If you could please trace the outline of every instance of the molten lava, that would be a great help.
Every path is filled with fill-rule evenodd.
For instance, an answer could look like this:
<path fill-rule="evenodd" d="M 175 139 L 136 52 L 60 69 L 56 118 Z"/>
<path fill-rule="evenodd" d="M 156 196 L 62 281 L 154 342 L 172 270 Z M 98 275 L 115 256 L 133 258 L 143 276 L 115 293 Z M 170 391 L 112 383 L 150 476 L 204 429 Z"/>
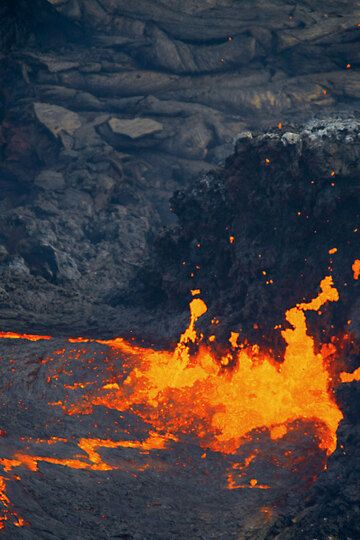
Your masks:
<path fill-rule="evenodd" d="M 41 335 L 25 334 L 10 332 L 0 332 L 0 339 L 23 339 L 34 342 L 44 340 L 52 340 L 51 336 Z"/>
<path fill-rule="evenodd" d="M 6 480 L 2 477 L 0 477 L 0 503 L 2 506 L 2 510 L 0 514 L 0 531 L 4 529 L 7 521 L 11 520 L 14 526 L 19 527 L 23 527 L 29 525 L 13 508 L 10 500 L 6 493 Z"/>
<path fill-rule="evenodd" d="M 128 410 L 140 417 L 159 433 L 179 438 L 185 435 L 196 436 L 202 447 L 225 453 L 234 453 L 253 430 L 268 430 L 272 438 L 284 437 L 292 423 L 299 419 L 312 420 L 317 427 L 320 448 L 331 454 L 336 446 L 336 430 L 343 416 L 334 399 L 329 367 L 322 354 L 315 352 L 314 339 L 308 334 L 305 313 L 309 311 L 317 311 L 327 302 L 338 301 L 338 294 L 329 275 L 321 282 L 319 295 L 308 303 L 299 304 L 286 312 L 286 319 L 290 327 L 281 332 L 287 346 L 283 362 L 279 363 L 268 353 L 261 353 L 258 346 L 237 345 L 238 335 L 233 333 L 230 339 L 233 351 L 231 367 L 224 367 L 230 363 L 218 358 L 195 329 L 196 320 L 207 311 L 206 304 L 199 298 L 194 298 L 190 304 L 190 324 L 182 335 L 175 352 L 142 348 L 128 343 L 120 338 L 100 342 L 120 351 L 129 356 L 131 369 L 124 380 L 119 379 L 94 392 L 90 392 L 80 401 L 69 406 L 64 402 L 60 404 L 67 414 L 90 414 L 94 406 L 102 406 L 120 411 Z M 198 351 L 190 355 L 190 347 L 194 344 L 198 345 Z"/>
<path fill-rule="evenodd" d="M 76 451 L 71 458 L 54 457 L 40 452 L 35 454 L 21 451 L 0 459 L 5 474 L 22 467 L 36 472 L 40 462 L 93 471 L 128 470 L 143 471 L 148 465 L 110 464 L 101 456 L 101 450 L 121 448 L 136 449 L 145 454 L 153 450 L 162 450 L 178 442 L 189 440 L 199 446 L 231 457 L 257 434 L 263 433 L 272 441 L 283 439 L 289 432 L 301 429 L 301 424 L 312 425 L 317 444 L 323 454 L 329 455 L 336 449 L 336 432 L 343 415 L 334 398 L 334 388 L 338 384 L 359 380 L 360 372 L 334 374 L 334 363 L 337 351 L 334 343 L 316 345 L 308 330 L 306 315 L 309 311 L 318 312 L 326 303 L 338 301 L 339 296 L 330 275 L 321 281 L 319 294 L 310 301 L 298 304 L 285 313 L 287 327 L 281 331 L 286 347 L 283 361 L 279 362 L 267 351 L 240 339 L 239 333 L 231 331 L 228 351 L 222 358 L 217 355 L 212 347 L 215 337 L 211 334 L 208 339 L 196 331 L 196 321 L 208 311 L 198 289 L 192 291 L 189 325 L 182 334 L 174 351 L 158 350 L 138 346 L 119 338 L 108 340 L 93 340 L 86 338 L 70 338 L 69 343 L 99 343 L 109 347 L 123 358 L 122 369 L 108 371 L 105 357 L 103 371 L 95 381 L 82 380 L 63 385 L 66 397 L 49 405 L 60 407 L 67 415 L 89 415 L 99 406 L 122 412 L 128 411 L 143 421 L 147 427 L 148 436 L 143 440 L 114 440 L 93 435 L 73 439 L 71 443 L 65 438 L 34 439 L 32 443 L 38 445 L 76 444 Z M 241 488 L 268 490 L 271 486 L 255 478 L 246 479 L 244 472 L 258 456 L 260 449 L 256 449 L 239 462 L 233 463 L 227 474 L 227 488 L 231 490 Z M 6 492 L 5 478 L 0 477 L 0 501 L 4 509 L 0 522 L 0 528 L 11 513 L 15 525 L 20 526 L 24 524 L 20 517 L 16 522 Z M 8 339 L 47 340 L 52 337 L 2 332 L 0 338 Z M 60 374 L 67 376 L 72 374 L 65 368 L 47 376 L 48 381 L 58 381 Z M 77 350 L 73 357 L 81 362 L 84 351 Z M 41 364 L 51 367 L 50 359 L 43 359 Z M 353 271 L 356 280 L 358 268 L 354 262 Z M 53 354 L 64 354 L 64 349 Z M 203 460 L 208 455 L 202 450 Z"/>

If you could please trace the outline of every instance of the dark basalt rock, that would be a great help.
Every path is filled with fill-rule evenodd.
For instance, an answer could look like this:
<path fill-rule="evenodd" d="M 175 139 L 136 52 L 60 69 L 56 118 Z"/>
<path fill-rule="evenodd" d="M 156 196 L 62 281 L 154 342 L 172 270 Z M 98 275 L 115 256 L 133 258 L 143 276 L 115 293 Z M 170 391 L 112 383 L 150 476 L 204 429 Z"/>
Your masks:
<path fill-rule="evenodd" d="M 26 0 L 2 0 L 0 8 L 0 18 L 1 22 L 0 35 L 0 50 L 7 50 L 16 47 L 23 46 L 30 43 L 41 45 L 58 44 L 66 39 L 75 39 L 84 36 L 77 24 L 59 14 L 47 0 L 33 0 L 29 2 Z"/>
<path fill-rule="evenodd" d="M 201 174 L 222 166 L 240 133 L 247 129 L 266 131 L 281 120 L 288 132 L 293 121 L 300 125 L 310 115 L 354 108 L 359 100 L 356 3 L 352 2 L 333 2 L 325 9 L 321 1 L 312 2 L 310 6 L 294 7 L 293 2 L 251 2 L 175 0 L 166 3 L 158 1 L 37 0 L 33 3 L 18 0 L 1 4 L 2 38 L 0 109 L 0 183 L 2 191 L 0 240 L 11 255 L 1 263 L 3 287 L 13 290 L 11 309 L 0 313 L 3 326 L 15 319 L 27 323 L 74 328 L 81 321 L 81 331 L 91 331 L 98 304 L 109 329 L 120 332 L 118 291 L 126 288 L 142 266 L 161 227 L 175 222 L 168 204 L 173 192 L 191 184 Z M 52 276 L 33 260 L 21 283 L 9 266 L 13 257 L 20 257 L 27 268 L 28 250 L 23 247 L 29 239 L 37 246 L 49 245 L 76 270 L 51 272 Z M 158 126 L 143 136 L 128 137 L 124 125 Z M 180 213 L 197 212 L 195 203 L 178 197 L 174 202 Z M 239 236 L 233 250 L 226 254 L 215 273 L 222 273 L 239 242 Z M 236 295 L 241 305 L 247 286 L 239 283 Z M 280 151 L 284 158 L 293 160 L 292 144 Z M 261 306 L 249 308 L 248 319 L 252 320 Z M 49 298 L 49 308 L 45 310 L 38 298 Z M 264 179 L 268 197 L 272 197 L 271 188 Z M 152 302 L 151 288 L 143 293 Z M 63 286 L 73 300 L 65 300 Z M 257 233 L 248 227 L 249 238 Z M 276 167 L 272 162 L 266 175 Z M 158 290 L 158 301 L 165 296 Z M 299 176 L 306 173 L 302 164 Z M 239 193 L 245 204 L 246 194 Z M 286 196 L 297 195 L 293 189 Z"/>
<path fill-rule="evenodd" d="M 203 176 L 186 191 L 177 192 L 172 200 L 172 206 L 179 220 L 179 227 L 163 235 L 158 242 L 158 256 L 145 275 L 153 276 L 158 268 L 163 268 L 162 282 L 157 276 L 154 286 L 148 276 L 142 289 L 148 291 L 149 301 L 166 296 L 170 305 L 182 307 L 190 288 L 200 288 L 209 306 L 207 322 L 216 316 L 221 322 L 213 331 L 224 339 L 230 328 L 241 332 L 244 336 L 273 343 L 278 333 L 273 327 L 283 323 L 284 311 L 303 299 L 313 297 L 322 278 L 331 271 L 340 293 L 340 303 L 326 309 L 326 314 L 315 321 L 318 335 L 345 328 L 350 318 L 354 329 L 360 331 L 355 292 L 357 284 L 352 277 L 352 264 L 359 250 L 359 122 L 355 119 L 329 119 L 310 122 L 301 129 L 279 130 L 259 134 L 247 132 L 240 135 L 234 155 L 229 159 L 223 171 Z M 338 248 L 334 255 L 328 253 L 332 248 Z"/>

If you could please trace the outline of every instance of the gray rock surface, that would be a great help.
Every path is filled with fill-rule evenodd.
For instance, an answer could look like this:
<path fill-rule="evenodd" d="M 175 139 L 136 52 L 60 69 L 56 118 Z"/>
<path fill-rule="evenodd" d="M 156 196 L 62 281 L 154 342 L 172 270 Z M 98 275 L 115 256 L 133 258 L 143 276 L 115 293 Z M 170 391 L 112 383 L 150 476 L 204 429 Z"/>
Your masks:
<path fill-rule="evenodd" d="M 44 103 L 35 103 L 34 108 L 35 114 L 40 123 L 44 125 L 56 138 L 63 132 L 73 135 L 77 129 L 81 127 L 81 123 L 79 115 L 63 107 Z"/>
<path fill-rule="evenodd" d="M 113 133 L 123 135 L 133 140 L 160 132 L 163 128 L 162 124 L 156 121 L 151 119 L 142 118 L 126 119 L 112 118 L 109 120 L 109 124 Z"/>
<path fill-rule="evenodd" d="M 55 171 L 49 170 L 43 170 L 34 180 L 34 184 L 46 190 L 60 190 L 65 187 L 65 183 L 64 176 L 60 173 Z"/>

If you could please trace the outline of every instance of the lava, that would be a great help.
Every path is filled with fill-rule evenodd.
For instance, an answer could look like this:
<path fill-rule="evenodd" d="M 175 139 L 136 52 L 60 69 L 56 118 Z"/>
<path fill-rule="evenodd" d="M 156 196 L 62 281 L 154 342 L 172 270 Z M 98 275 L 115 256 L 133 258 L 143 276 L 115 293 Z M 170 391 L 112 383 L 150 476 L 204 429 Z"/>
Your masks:
<path fill-rule="evenodd" d="M 40 452 L 18 451 L 0 460 L 4 473 L 11 473 L 14 469 L 23 468 L 36 473 L 41 462 L 82 470 L 104 471 L 119 470 L 130 472 L 145 470 L 149 465 L 116 460 L 110 463 L 102 457 L 102 449 L 129 448 L 146 454 L 154 450 L 163 450 L 178 442 L 190 440 L 202 448 L 202 459 L 208 450 L 235 457 L 240 448 L 260 433 L 277 442 L 295 430 L 301 430 L 301 424 L 312 425 L 319 451 L 328 456 L 336 449 L 336 431 L 343 416 L 334 396 L 334 389 L 339 384 L 360 380 L 360 368 L 352 373 L 341 372 L 337 376 L 334 367 L 337 351 L 334 341 L 318 345 L 309 333 L 306 316 L 309 311 L 318 312 L 327 302 L 337 302 L 340 297 L 330 275 L 320 282 L 320 292 L 312 300 L 298 304 L 285 312 L 286 325 L 277 325 L 286 346 L 283 361 L 276 360 L 271 353 L 240 339 L 240 333 L 230 333 L 228 352 L 219 358 L 212 347 L 214 335 L 207 338 L 196 330 L 196 323 L 207 311 L 207 306 L 201 298 L 199 289 L 192 290 L 189 325 L 181 335 L 176 348 L 172 351 L 141 347 L 119 337 L 111 340 L 96 340 L 80 337 L 67 339 L 71 343 L 98 343 L 118 352 L 124 360 L 119 370 L 110 369 L 105 356 L 102 372 L 96 375 L 96 381 L 82 380 L 68 384 L 59 382 L 59 375 L 70 377 L 71 373 L 65 365 L 46 378 L 61 384 L 66 392 L 65 398 L 49 404 L 60 407 L 66 415 L 90 415 L 97 406 L 122 412 L 128 411 L 143 421 L 148 428 L 148 436 L 142 440 L 118 440 L 111 438 L 100 438 L 95 435 L 69 440 L 58 436 L 45 439 L 32 439 L 32 444 L 49 446 L 58 450 L 60 444 L 74 445 L 77 451 L 67 458 L 50 456 Z M 244 478 L 261 451 L 257 447 L 239 462 L 232 463 L 226 477 L 228 490 L 251 489 L 268 490 L 271 486 L 254 478 Z M 0 500 L 3 510 L 0 520 L 0 528 L 11 515 L 13 525 L 21 526 L 26 523 L 11 510 L 11 504 L 6 493 L 6 479 L 0 476 Z M 0 338 L 33 341 L 48 340 L 52 337 L 2 332 Z M 86 350 L 81 349 L 69 354 L 75 361 L 82 361 Z M 41 363 L 51 369 L 50 359 L 44 358 Z M 53 351 L 55 355 L 64 354 L 65 349 Z M 93 369 L 90 360 L 85 369 Z M 20 438 L 20 442 L 29 440 Z"/>
<path fill-rule="evenodd" d="M 78 448 L 83 452 L 83 455 L 74 459 L 58 458 L 28 454 L 20 452 L 15 453 L 11 459 L 0 459 L 0 464 L 5 472 L 9 472 L 16 468 L 24 467 L 34 472 L 38 471 L 39 462 L 44 462 L 67 467 L 75 469 L 101 471 L 118 470 L 124 470 L 129 471 L 130 467 L 139 470 L 139 466 L 132 466 L 127 462 L 125 467 L 111 465 L 102 459 L 98 449 L 103 448 L 130 448 L 144 450 L 164 449 L 169 441 L 176 440 L 174 437 L 163 437 L 155 433 L 149 433 L 149 437 L 144 441 L 134 441 L 126 440 L 116 441 L 108 439 L 90 438 L 80 438 L 77 444 Z M 38 444 L 55 444 L 59 442 L 68 442 L 64 439 L 58 438 L 52 438 L 48 440 L 38 440 L 32 441 Z"/>
<path fill-rule="evenodd" d="M 10 501 L 6 493 L 6 483 L 4 478 L 0 477 L 0 501 L 4 507 L 5 511 L 0 517 L 0 529 L 3 529 L 5 526 L 5 522 L 7 518 L 7 510 L 10 504 Z"/>
<path fill-rule="evenodd" d="M 11 521 L 15 527 L 24 527 L 30 524 L 27 522 L 13 509 L 12 504 L 6 492 L 7 488 L 7 484 L 5 479 L 0 476 L 0 503 L 2 507 L 0 514 L 0 531 L 5 528 L 7 521 Z"/>
<path fill-rule="evenodd" d="M 353 373 L 349 373 L 345 372 L 340 373 L 340 379 L 342 383 L 349 383 L 355 381 L 360 381 L 360 368 L 359 366 Z"/>
<path fill-rule="evenodd" d="M 283 438 L 293 422 L 300 419 L 311 420 L 318 426 L 319 447 L 329 455 L 336 449 L 336 430 L 343 416 L 334 398 L 332 379 L 328 365 L 321 353 L 316 353 L 314 339 L 308 335 L 305 312 L 318 311 L 326 302 L 337 302 L 339 295 L 329 275 L 320 283 L 320 293 L 308 303 L 302 303 L 287 311 L 285 316 L 290 328 L 280 331 L 287 345 L 283 362 L 279 363 L 268 353 L 261 353 L 258 346 L 247 346 L 237 343 L 238 336 L 235 332 L 231 334 L 232 355 L 235 359 L 227 370 L 229 362 L 218 358 L 195 329 L 195 322 L 208 310 L 201 298 L 194 298 L 190 304 L 190 324 L 182 335 L 174 352 L 144 348 L 133 345 L 119 338 L 113 340 L 99 341 L 130 356 L 131 370 L 123 381 L 119 380 L 87 394 L 77 402 L 68 406 L 65 401 L 61 403 L 63 410 L 70 415 L 90 414 L 95 406 L 102 406 L 120 411 L 128 410 L 137 415 L 159 433 L 165 433 L 177 438 L 186 435 L 195 436 L 201 447 L 225 453 L 234 453 L 253 430 L 268 430 L 273 438 Z M 190 347 L 196 344 L 198 350 L 190 354 Z"/>
<path fill-rule="evenodd" d="M 51 336 L 43 335 L 24 334 L 12 332 L 0 332 L 0 339 L 23 339 L 34 342 L 44 340 L 51 340 L 52 338 Z"/>
<path fill-rule="evenodd" d="M 250 479 L 250 481 L 246 484 L 237 484 L 231 474 L 228 475 L 227 485 L 228 489 L 232 490 L 237 489 L 270 489 L 270 486 L 266 485 L 267 484 L 259 484 L 257 480 L 258 479 Z"/>

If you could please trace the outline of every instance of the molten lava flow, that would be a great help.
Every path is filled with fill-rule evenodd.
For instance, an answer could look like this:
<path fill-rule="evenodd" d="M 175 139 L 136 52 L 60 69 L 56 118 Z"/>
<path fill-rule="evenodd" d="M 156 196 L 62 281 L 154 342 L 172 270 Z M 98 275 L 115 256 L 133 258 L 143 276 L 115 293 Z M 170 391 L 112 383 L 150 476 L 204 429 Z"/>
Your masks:
<path fill-rule="evenodd" d="M 284 437 L 292 423 L 300 419 L 313 421 L 316 428 L 320 448 L 330 454 L 336 448 L 336 430 L 342 418 L 342 414 L 333 397 L 330 374 L 324 356 L 314 351 L 314 339 L 308 334 L 305 313 L 309 311 L 317 311 L 327 302 L 338 301 L 338 294 L 329 275 L 321 282 L 319 295 L 309 302 L 299 304 L 286 312 L 286 319 L 291 327 L 281 332 L 287 346 L 282 364 L 277 362 L 267 353 L 260 353 L 258 346 L 246 347 L 237 344 L 238 335 L 234 333 L 230 339 L 235 360 L 230 368 L 205 344 L 195 330 L 196 320 L 208 310 L 201 298 L 194 298 L 190 304 L 190 323 L 174 352 L 160 351 L 138 347 L 118 338 L 114 340 L 99 341 L 130 356 L 131 369 L 125 380 L 103 385 L 102 389 L 88 394 L 72 406 L 60 403 L 64 411 L 71 415 L 91 413 L 94 406 L 102 406 L 120 411 L 128 410 L 140 417 L 159 433 L 178 438 L 185 435 L 197 436 L 200 446 L 225 453 L 234 453 L 253 430 L 268 430 L 273 439 Z M 197 344 L 197 352 L 190 354 L 190 344 Z"/>
<path fill-rule="evenodd" d="M 232 471 L 228 473 L 227 478 L 227 488 L 231 490 L 238 489 L 252 488 L 253 489 L 269 489 L 270 486 L 263 484 L 259 484 L 256 479 L 251 479 L 247 482 L 244 481 L 244 476 L 246 475 L 246 471 L 253 461 L 255 460 L 259 453 L 258 449 L 249 454 L 242 463 L 232 463 Z M 236 479 L 241 480 L 240 484 Z"/>
<path fill-rule="evenodd" d="M 0 529 L 3 529 L 5 526 L 5 522 L 8 518 L 8 513 L 7 511 L 10 505 L 10 501 L 6 493 L 6 483 L 4 478 L 0 476 L 0 502 L 3 508 L 2 509 L 0 516 Z"/>
<path fill-rule="evenodd" d="M 160 450 L 164 449 L 171 440 L 176 441 L 174 437 L 169 437 L 161 436 L 156 433 L 149 433 L 149 437 L 144 441 L 132 441 L 128 440 L 114 441 L 109 439 L 89 438 L 81 438 L 77 444 L 78 448 L 85 454 L 75 459 L 57 458 L 46 456 L 40 456 L 18 452 L 10 459 L 0 458 L 0 464 L 5 472 L 9 472 L 18 467 L 24 467 L 34 472 L 38 470 L 39 461 L 68 467 L 74 469 L 105 471 L 106 470 L 122 470 L 121 466 L 113 466 L 102 459 L 98 450 L 104 448 L 132 448 L 145 451 L 157 449 Z M 51 445 L 60 442 L 67 442 L 66 439 L 54 438 L 47 440 L 34 440 L 33 442 L 37 444 L 46 444 Z M 129 471 L 130 468 L 139 469 L 139 466 L 133 468 L 127 461 L 125 470 Z"/>
<path fill-rule="evenodd" d="M 30 440 L 33 445 L 49 445 L 55 450 L 59 444 L 75 445 L 76 452 L 69 458 L 52 457 L 38 450 L 18 451 L 9 457 L 0 459 L 0 464 L 6 474 L 21 466 L 36 472 L 41 462 L 82 470 L 103 471 L 117 470 L 138 471 L 148 467 L 124 460 L 123 465 L 110 463 L 102 457 L 102 449 L 129 448 L 145 454 L 153 450 L 163 450 L 175 442 L 187 440 L 197 441 L 200 447 L 227 454 L 227 460 L 238 459 L 233 456 L 245 442 L 254 441 L 254 435 L 261 433 L 273 441 L 283 439 L 290 431 L 301 430 L 301 423 L 313 426 L 317 444 L 324 454 L 330 455 L 336 448 L 336 431 L 343 416 L 334 398 L 334 387 L 337 382 L 348 383 L 360 379 L 360 368 L 353 373 L 340 373 L 339 380 L 330 373 L 330 364 L 336 350 L 335 343 L 323 344 L 316 353 L 313 337 L 308 332 L 306 316 L 307 311 L 317 312 L 328 302 L 337 302 L 339 295 L 329 275 L 321 281 L 319 294 L 309 302 L 303 302 L 288 310 L 285 315 L 288 327 L 281 331 L 286 347 L 283 362 L 277 362 L 269 352 L 262 351 L 258 345 L 249 345 L 247 341 L 239 342 L 239 333 L 231 332 L 227 354 L 219 358 L 211 347 L 216 337 L 210 336 L 206 343 L 203 335 L 196 331 L 196 321 L 207 312 L 207 306 L 199 296 L 201 290 L 193 289 L 190 305 L 190 321 L 174 351 L 158 350 L 138 346 L 119 338 L 108 340 L 94 340 L 79 337 L 68 339 L 70 343 L 99 343 L 119 352 L 122 359 L 122 370 L 109 369 L 107 356 L 95 380 L 73 381 L 69 384 L 61 383 L 65 391 L 65 399 L 50 403 L 70 415 L 90 415 L 95 407 L 100 406 L 119 411 L 128 411 L 146 423 L 148 436 L 143 440 L 116 440 L 94 436 L 66 439 L 58 437 Z M 267 490 L 270 486 L 255 478 L 245 479 L 245 469 L 250 470 L 260 451 L 258 447 L 239 463 L 233 463 L 227 475 L 227 486 L 230 490 L 244 488 Z M 25 522 L 11 510 L 4 478 L 0 476 L 0 502 L 4 510 L 0 516 L 0 528 L 11 515 L 14 526 L 22 526 Z M 59 377 L 72 375 L 66 363 L 54 368 L 46 357 L 40 363 L 48 370 L 46 380 L 59 382 Z M 2 332 L 0 338 L 36 341 L 52 337 Z M 69 353 L 69 359 L 81 361 L 87 349 L 77 349 Z M 64 355 L 65 349 L 53 351 L 53 355 Z M 354 276 L 360 269 L 354 261 Z M 75 402 L 68 399 L 74 392 Z M 207 453 L 202 451 L 202 458 L 206 459 Z M 90 371 L 93 367 L 90 363 L 86 365 Z"/>
<path fill-rule="evenodd" d="M 51 336 L 41 335 L 25 334 L 10 332 L 0 332 L 0 339 L 23 339 L 34 342 L 42 340 L 51 340 L 52 338 Z"/>
<path fill-rule="evenodd" d="M 270 489 L 270 486 L 269 486 L 265 484 L 259 484 L 257 480 L 258 479 L 250 479 L 250 481 L 246 484 L 237 484 L 230 472 L 228 476 L 227 482 L 227 486 L 229 490 L 240 489 Z"/>

